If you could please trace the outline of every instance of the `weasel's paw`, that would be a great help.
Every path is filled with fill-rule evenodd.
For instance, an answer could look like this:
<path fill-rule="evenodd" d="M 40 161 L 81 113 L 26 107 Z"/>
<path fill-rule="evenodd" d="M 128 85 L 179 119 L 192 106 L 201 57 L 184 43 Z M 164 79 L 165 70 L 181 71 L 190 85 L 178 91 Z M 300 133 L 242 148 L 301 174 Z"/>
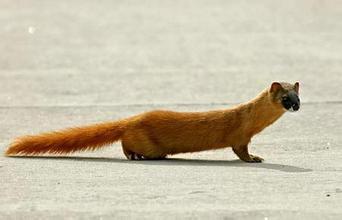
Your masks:
<path fill-rule="evenodd" d="M 252 160 L 246 162 L 255 163 L 262 163 L 260 162 L 264 161 L 264 159 L 258 156 L 252 155 L 250 155 L 251 159 Z"/>
<path fill-rule="evenodd" d="M 133 153 L 131 154 L 130 154 L 126 157 L 130 160 L 140 160 L 144 159 L 143 156 L 142 156 L 138 154 Z"/>

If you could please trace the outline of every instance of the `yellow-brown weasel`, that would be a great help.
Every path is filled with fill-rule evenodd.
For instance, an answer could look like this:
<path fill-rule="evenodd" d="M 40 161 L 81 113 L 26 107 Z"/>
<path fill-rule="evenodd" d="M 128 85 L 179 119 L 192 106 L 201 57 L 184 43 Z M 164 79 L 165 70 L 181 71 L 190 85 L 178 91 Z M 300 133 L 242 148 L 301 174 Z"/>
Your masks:
<path fill-rule="evenodd" d="M 143 113 L 126 119 L 76 128 L 30 136 L 21 137 L 15 140 L 6 151 L 7 156 L 39 155 L 44 153 L 55 154 L 67 154 L 77 151 L 94 150 L 121 139 L 123 151 L 127 158 L 132 160 L 139 159 L 162 159 L 169 155 L 180 153 L 193 152 L 231 147 L 240 159 L 247 162 L 260 162 L 264 159 L 248 154 L 248 146 L 252 137 L 277 120 L 286 110 L 297 111 L 301 105 L 298 97 L 299 83 L 292 84 L 275 82 L 251 101 L 226 110 L 219 110 L 204 112 L 190 112 L 154 111 Z"/>

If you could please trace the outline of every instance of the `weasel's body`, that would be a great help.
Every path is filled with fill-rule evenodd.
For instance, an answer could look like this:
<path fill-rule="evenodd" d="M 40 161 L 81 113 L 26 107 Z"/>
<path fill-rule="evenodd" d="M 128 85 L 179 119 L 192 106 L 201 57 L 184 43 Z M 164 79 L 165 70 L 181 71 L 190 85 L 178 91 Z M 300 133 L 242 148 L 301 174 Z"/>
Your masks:
<path fill-rule="evenodd" d="M 281 84 L 277 83 L 273 83 L 271 88 L 266 90 L 254 99 L 246 103 L 227 110 L 220 110 L 205 112 L 188 112 L 154 111 L 145 113 L 122 120 L 77 128 L 68 129 L 56 132 L 46 133 L 34 136 L 27 136 L 17 139 L 9 148 L 6 153 L 8 156 L 15 155 L 36 155 L 45 153 L 58 154 L 64 154 L 77 151 L 90 150 L 94 150 L 116 141 L 121 140 L 124 153 L 128 159 L 161 159 L 173 154 L 209 150 L 230 147 L 232 147 L 234 152 L 243 160 L 247 162 L 261 162 L 262 158 L 255 156 L 249 154 L 247 146 L 253 136 L 258 133 L 278 119 L 286 111 L 281 101 L 277 100 L 280 92 L 282 96 L 290 91 L 296 90 L 298 94 L 298 83 L 294 86 L 285 83 Z"/>

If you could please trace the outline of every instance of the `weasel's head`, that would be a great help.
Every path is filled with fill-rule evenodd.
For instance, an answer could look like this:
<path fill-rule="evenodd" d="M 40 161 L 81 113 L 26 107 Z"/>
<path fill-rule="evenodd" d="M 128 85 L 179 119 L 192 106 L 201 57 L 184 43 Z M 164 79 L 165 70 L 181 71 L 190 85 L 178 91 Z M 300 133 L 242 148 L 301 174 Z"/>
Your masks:
<path fill-rule="evenodd" d="M 282 82 L 282 83 L 278 82 L 273 82 L 269 91 L 271 96 L 272 101 L 279 107 L 291 112 L 293 112 L 298 111 L 300 107 L 299 90 L 299 83 L 297 82 L 294 84 L 286 83 Z"/>

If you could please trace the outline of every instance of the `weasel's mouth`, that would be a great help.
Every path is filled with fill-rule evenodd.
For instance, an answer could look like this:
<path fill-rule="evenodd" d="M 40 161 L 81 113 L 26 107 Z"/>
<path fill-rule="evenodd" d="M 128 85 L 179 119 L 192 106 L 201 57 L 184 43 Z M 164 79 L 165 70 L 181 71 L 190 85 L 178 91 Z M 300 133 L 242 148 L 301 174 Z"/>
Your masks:
<path fill-rule="evenodd" d="M 299 105 L 296 105 L 292 106 L 288 109 L 286 109 L 290 112 L 295 112 L 299 110 Z"/>

